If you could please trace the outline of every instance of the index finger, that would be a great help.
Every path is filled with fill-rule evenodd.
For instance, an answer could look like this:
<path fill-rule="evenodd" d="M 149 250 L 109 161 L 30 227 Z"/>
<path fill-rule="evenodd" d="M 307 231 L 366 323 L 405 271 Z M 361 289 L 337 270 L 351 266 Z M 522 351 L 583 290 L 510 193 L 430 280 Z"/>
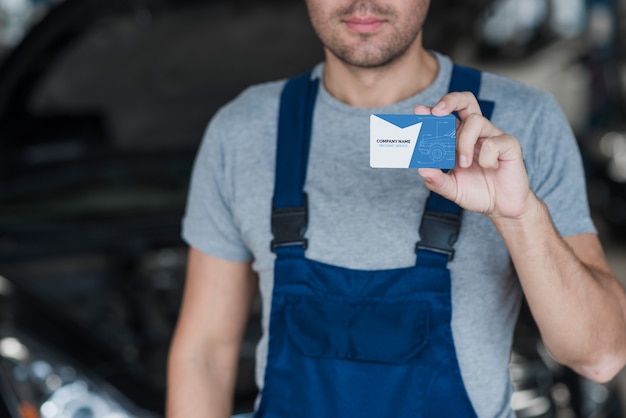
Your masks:
<path fill-rule="evenodd" d="M 456 112 L 461 120 L 463 120 L 472 114 L 478 114 L 482 116 L 482 112 L 475 96 L 470 92 L 453 92 L 447 94 L 441 98 L 431 111 L 433 115 L 442 116 Z"/>
<path fill-rule="evenodd" d="M 427 115 L 432 114 L 432 107 L 423 105 L 416 105 L 413 110 L 415 115 Z"/>

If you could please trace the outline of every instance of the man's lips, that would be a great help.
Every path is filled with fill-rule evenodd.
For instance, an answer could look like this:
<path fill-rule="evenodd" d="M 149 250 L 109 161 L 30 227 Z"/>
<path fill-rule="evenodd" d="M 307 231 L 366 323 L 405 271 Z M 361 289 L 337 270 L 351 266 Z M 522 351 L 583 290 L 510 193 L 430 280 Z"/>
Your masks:
<path fill-rule="evenodd" d="M 343 20 L 346 25 L 352 30 L 359 33 L 367 33 L 372 32 L 379 28 L 384 22 L 384 19 L 379 18 L 375 17 L 351 17 Z"/>

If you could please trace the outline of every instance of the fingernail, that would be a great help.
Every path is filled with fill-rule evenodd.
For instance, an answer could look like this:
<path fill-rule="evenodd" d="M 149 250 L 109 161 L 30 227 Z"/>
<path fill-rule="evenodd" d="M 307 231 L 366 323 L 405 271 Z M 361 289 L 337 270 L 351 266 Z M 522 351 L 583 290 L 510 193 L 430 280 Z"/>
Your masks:
<path fill-rule="evenodd" d="M 466 168 L 468 165 L 468 160 L 466 156 L 462 155 L 460 155 L 459 159 L 459 163 L 461 167 Z"/>
<path fill-rule="evenodd" d="M 444 102 L 440 102 L 436 104 L 435 108 L 440 109 L 444 109 L 446 107 L 446 103 Z"/>

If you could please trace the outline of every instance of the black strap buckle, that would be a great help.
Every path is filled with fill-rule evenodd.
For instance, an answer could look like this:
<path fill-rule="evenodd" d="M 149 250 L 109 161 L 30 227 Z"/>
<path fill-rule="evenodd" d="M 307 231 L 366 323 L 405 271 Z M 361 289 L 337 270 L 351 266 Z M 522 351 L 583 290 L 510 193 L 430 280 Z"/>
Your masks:
<path fill-rule="evenodd" d="M 274 238 L 271 242 L 271 251 L 274 252 L 277 247 L 296 245 L 302 245 L 305 250 L 308 244 L 307 240 L 304 236 L 308 225 L 308 206 L 306 194 L 303 194 L 303 206 L 298 207 L 278 208 L 272 207 L 271 229 Z"/>
<path fill-rule="evenodd" d="M 421 240 L 416 245 L 416 253 L 421 249 L 429 250 L 435 252 L 448 255 L 449 262 L 453 259 L 455 251 L 453 247 L 457 240 L 460 230 L 462 215 L 440 212 L 426 211 L 423 216 L 419 231 Z"/>

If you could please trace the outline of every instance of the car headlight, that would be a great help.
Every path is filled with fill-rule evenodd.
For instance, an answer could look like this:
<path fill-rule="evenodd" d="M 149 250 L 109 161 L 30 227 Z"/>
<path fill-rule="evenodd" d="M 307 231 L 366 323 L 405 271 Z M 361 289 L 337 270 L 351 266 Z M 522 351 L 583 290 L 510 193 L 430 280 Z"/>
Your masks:
<path fill-rule="evenodd" d="M 23 335 L 5 331 L 0 333 L 0 393 L 11 415 L 16 418 L 154 418 L 155 415 L 136 406 L 111 386 L 96 376 L 88 375 L 86 371 L 80 369 L 45 345 Z"/>

